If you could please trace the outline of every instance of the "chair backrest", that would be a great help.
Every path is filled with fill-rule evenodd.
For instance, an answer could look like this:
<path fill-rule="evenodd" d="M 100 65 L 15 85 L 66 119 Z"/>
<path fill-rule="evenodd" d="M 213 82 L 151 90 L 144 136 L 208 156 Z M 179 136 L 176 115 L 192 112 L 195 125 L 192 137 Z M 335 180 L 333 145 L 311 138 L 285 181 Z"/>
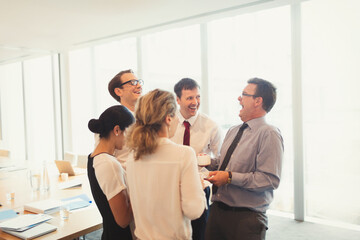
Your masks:
<path fill-rule="evenodd" d="M 0 157 L 9 157 L 10 153 L 10 151 L 9 150 L 1 149 L 0 150 Z"/>
<path fill-rule="evenodd" d="M 77 162 L 77 167 L 82 168 L 87 168 L 88 156 L 86 155 L 78 155 Z"/>
<path fill-rule="evenodd" d="M 64 155 L 64 160 L 70 161 L 73 166 L 76 166 L 77 164 L 77 155 L 75 153 L 69 152 L 65 152 Z"/>

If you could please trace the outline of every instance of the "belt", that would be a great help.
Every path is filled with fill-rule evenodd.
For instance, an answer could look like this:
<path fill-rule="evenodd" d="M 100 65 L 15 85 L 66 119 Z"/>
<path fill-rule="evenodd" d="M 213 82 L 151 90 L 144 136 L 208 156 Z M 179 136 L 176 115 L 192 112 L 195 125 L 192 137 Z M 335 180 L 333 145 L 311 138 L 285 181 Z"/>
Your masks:
<path fill-rule="evenodd" d="M 243 211 L 241 212 L 249 211 L 253 212 L 255 211 L 249 208 L 243 207 L 232 207 L 222 202 L 216 201 L 212 204 L 214 204 L 220 208 L 221 209 L 228 211 L 239 211 L 237 212 Z"/>

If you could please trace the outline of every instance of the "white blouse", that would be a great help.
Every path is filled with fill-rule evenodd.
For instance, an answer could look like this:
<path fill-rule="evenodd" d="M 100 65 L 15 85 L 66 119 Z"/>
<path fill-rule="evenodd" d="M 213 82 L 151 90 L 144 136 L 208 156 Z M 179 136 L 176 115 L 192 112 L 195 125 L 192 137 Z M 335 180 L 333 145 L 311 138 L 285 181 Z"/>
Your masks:
<path fill-rule="evenodd" d="M 94 157 L 93 166 L 95 170 L 95 174 L 100 187 L 106 196 L 108 201 L 109 200 L 126 188 L 125 176 L 125 172 L 121 165 L 115 157 L 110 155 L 106 153 L 102 153 Z"/>
<path fill-rule="evenodd" d="M 136 237 L 140 239 L 191 239 L 192 231 L 190 220 L 199 218 L 205 209 L 206 203 L 204 192 L 201 185 L 200 178 L 197 168 L 195 152 L 191 147 L 175 144 L 167 138 L 160 138 L 158 148 L 154 154 L 146 155 L 137 160 L 132 159 L 127 162 L 127 177 L 130 199 L 132 206 L 136 228 L 135 233 Z"/>

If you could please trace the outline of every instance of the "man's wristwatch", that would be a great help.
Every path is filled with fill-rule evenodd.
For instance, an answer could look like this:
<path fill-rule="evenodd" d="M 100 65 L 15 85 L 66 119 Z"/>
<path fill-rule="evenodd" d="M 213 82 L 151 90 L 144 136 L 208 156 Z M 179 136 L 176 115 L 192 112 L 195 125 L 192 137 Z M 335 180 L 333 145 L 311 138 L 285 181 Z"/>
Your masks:
<path fill-rule="evenodd" d="M 228 171 L 228 177 L 227 184 L 230 184 L 232 180 L 232 172 L 230 171 Z"/>

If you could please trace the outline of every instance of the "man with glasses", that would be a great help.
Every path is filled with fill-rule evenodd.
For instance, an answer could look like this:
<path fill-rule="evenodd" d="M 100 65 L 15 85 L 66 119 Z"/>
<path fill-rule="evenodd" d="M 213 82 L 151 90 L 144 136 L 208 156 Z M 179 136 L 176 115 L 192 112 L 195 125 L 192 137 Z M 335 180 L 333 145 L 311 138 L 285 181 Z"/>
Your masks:
<path fill-rule="evenodd" d="M 108 90 L 111 96 L 122 105 L 129 109 L 134 115 L 135 107 L 136 103 L 138 99 L 142 94 L 142 87 L 144 83 L 143 80 L 139 79 L 135 76 L 133 71 L 131 69 L 122 71 L 115 75 L 108 85 Z M 132 155 L 129 148 L 125 144 L 121 150 L 115 150 L 114 155 L 120 163 L 125 171 L 126 169 L 126 162 Z M 131 232 L 133 235 L 135 229 L 134 222 L 131 222 L 130 225 Z M 99 142 L 99 134 L 95 134 L 95 147 Z"/>
<path fill-rule="evenodd" d="M 174 91 L 177 97 L 177 102 L 181 108 L 177 112 L 179 123 L 174 135 L 171 139 L 173 142 L 180 144 L 188 145 L 194 149 L 197 154 L 206 154 L 214 158 L 218 158 L 220 153 L 221 139 L 221 131 L 217 124 L 206 115 L 198 112 L 200 105 L 200 88 L 196 81 L 190 78 L 182 78 L 174 87 Z M 193 233 L 192 238 L 195 240 L 199 240 L 204 239 L 206 223 L 208 212 L 206 209 L 204 213 L 199 219 L 191 221 Z M 207 198 L 207 203 L 209 200 L 210 192 L 209 181 L 204 190 Z"/>
<path fill-rule="evenodd" d="M 243 123 L 229 129 L 223 143 L 220 153 L 220 163 L 218 171 L 209 172 L 209 181 L 213 183 L 213 191 L 212 204 L 205 234 L 207 240 L 230 239 L 264 240 L 267 228 L 267 220 L 266 211 L 273 199 L 273 190 L 279 186 L 284 148 L 283 141 L 280 131 L 275 127 L 266 123 L 265 116 L 272 108 L 276 101 L 276 88 L 268 81 L 258 78 L 248 79 L 248 84 L 244 89 L 242 94 L 238 99 L 242 108 L 239 115 Z"/>
<path fill-rule="evenodd" d="M 134 115 L 135 107 L 136 103 L 138 99 L 142 94 L 142 87 L 144 83 L 143 80 L 139 79 L 135 76 L 133 71 L 131 69 L 122 71 L 115 75 L 108 85 L 108 90 L 111 96 L 122 105 L 128 108 Z M 121 164 L 126 171 L 126 163 L 127 159 L 131 156 L 129 148 L 125 144 L 122 150 L 115 150 L 114 154 Z M 100 137 L 95 136 L 96 140 L 95 140 L 97 145 Z"/>
<path fill-rule="evenodd" d="M 128 108 L 132 112 L 134 112 L 136 103 L 138 98 L 142 95 L 142 90 L 143 80 L 137 78 L 131 69 L 128 70 L 124 70 L 115 75 L 108 85 L 108 90 L 111 96 L 122 105 Z"/>

